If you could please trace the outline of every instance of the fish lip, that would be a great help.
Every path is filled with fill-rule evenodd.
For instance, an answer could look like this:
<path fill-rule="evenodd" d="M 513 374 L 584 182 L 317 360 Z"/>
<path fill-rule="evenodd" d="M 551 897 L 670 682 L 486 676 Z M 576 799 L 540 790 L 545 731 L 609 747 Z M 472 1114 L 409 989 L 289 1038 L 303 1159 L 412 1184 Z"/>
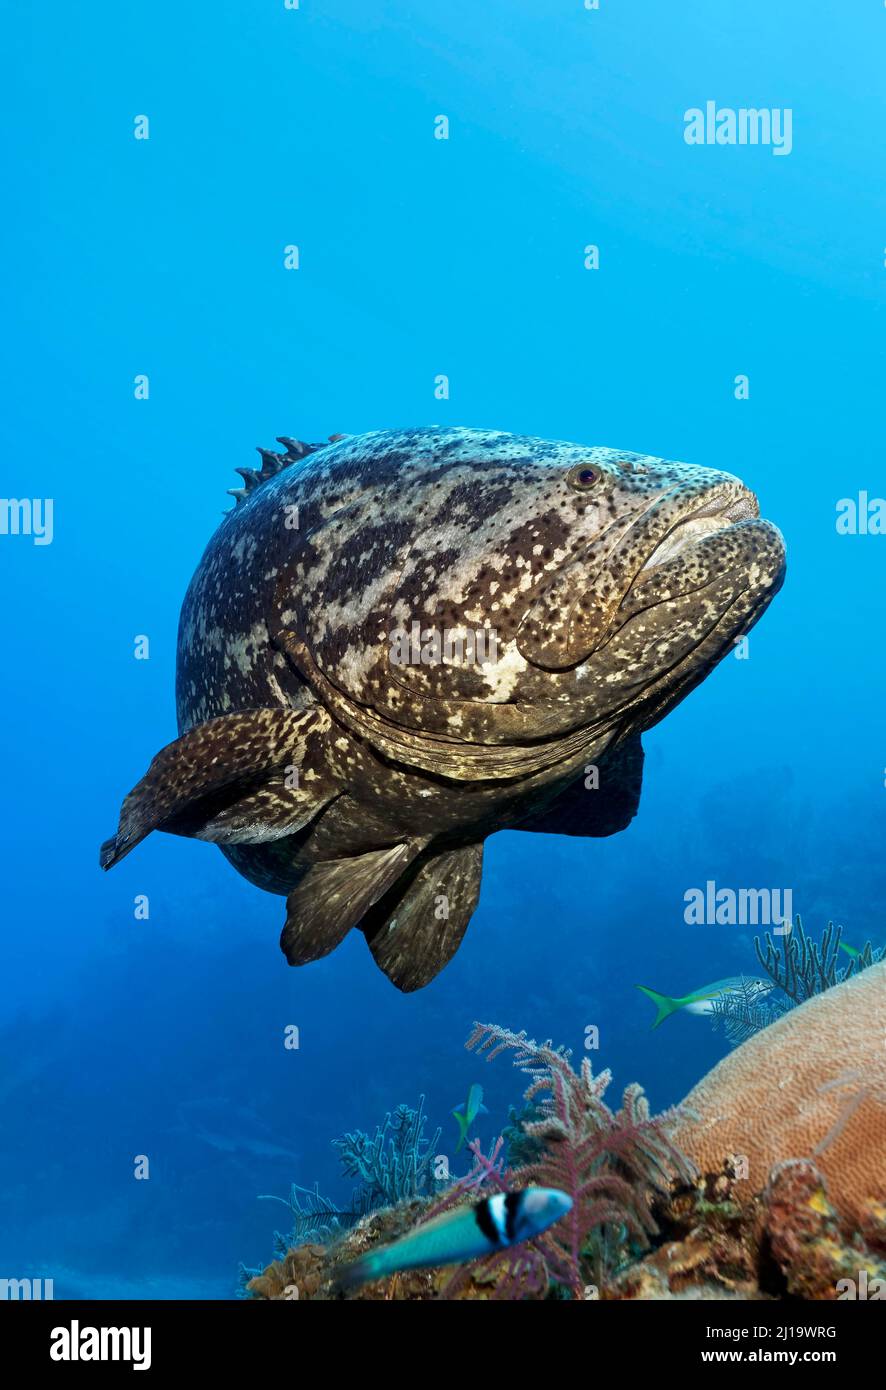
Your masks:
<path fill-rule="evenodd" d="M 727 606 L 699 636 L 691 651 L 685 654 L 674 664 L 656 675 L 652 683 L 627 702 L 622 710 L 623 728 L 648 728 L 657 723 L 693 688 L 708 670 L 720 660 L 728 645 L 721 635 L 731 628 L 738 634 L 746 634 L 756 623 L 769 606 L 783 585 L 787 568 L 784 542 L 781 533 L 773 523 L 763 519 L 755 519 L 760 528 L 768 535 L 772 548 L 768 561 L 768 582 L 761 586 L 746 586 L 731 600 Z M 625 624 L 649 609 L 656 607 L 659 601 L 654 599 L 645 609 L 641 603 L 625 617 Z M 740 622 L 735 624 L 736 608 L 740 613 Z M 702 671 L 701 678 L 693 674 L 693 668 Z M 698 655 L 707 652 L 703 662 L 699 662 Z M 710 652 L 713 643 L 722 650 Z M 637 722 L 642 711 L 642 721 Z"/>
<path fill-rule="evenodd" d="M 771 597 L 781 588 L 785 569 L 785 545 L 780 532 L 774 524 L 761 517 L 757 496 L 736 479 L 729 478 L 688 501 L 673 518 L 665 533 L 650 548 L 643 563 L 637 567 L 624 593 L 609 630 L 599 645 L 598 652 L 608 646 L 630 620 L 666 601 L 654 593 L 662 578 L 666 584 L 669 568 L 676 574 L 688 551 L 715 537 L 736 528 L 751 526 L 767 538 L 769 577 L 766 587 Z M 691 588 L 700 594 L 724 574 L 719 569 Z M 702 530 L 688 528 L 707 518 L 718 524 Z M 674 545 L 672 538 L 684 532 L 683 544 Z M 638 519 L 638 524 L 650 515 L 652 508 Z M 623 540 L 629 541 L 630 532 Z"/>
<path fill-rule="evenodd" d="M 592 655 L 600 653 L 639 609 L 656 606 L 655 585 L 649 585 L 644 605 L 642 592 L 652 575 L 659 578 L 667 562 L 677 561 L 687 546 L 674 544 L 674 535 L 682 531 L 688 544 L 692 522 L 696 528 L 709 518 L 716 524 L 705 528 L 705 537 L 760 518 L 757 497 L 735 476 L 723 473 L 709 474 L 688 488 L 685 481 L 656 495 L 626 524 L 613 523 L 576 560 L 585 566 L 583 589 L 576 592 L 568 611 L 566 650 L 554 653 L 556 661 L 532 651 L 534 608 L 527 609 L 520 628 L 528 622 L 528 645 L 519 645 L 522 655 L 541 668 L 558 669 L 580 665 Z M 536 606 L 543 605 L 543 593 Z"/>
<path fill-rule="evenodd" d="M 652 549 L 635 577 L 635 581 L 648 572 L 669 563 L 699 541 L 744 522 L 760 518 L 759 502 L 755 494 L 739 482 L 717 485 L 695 506 L 679 517 Z M 707 522 L 715 524 L 690 531 L 694 524 Z M 683 532 L 682 543 L 679 538 Z M 674 544 L 675 536 L 679 540 Z"/>

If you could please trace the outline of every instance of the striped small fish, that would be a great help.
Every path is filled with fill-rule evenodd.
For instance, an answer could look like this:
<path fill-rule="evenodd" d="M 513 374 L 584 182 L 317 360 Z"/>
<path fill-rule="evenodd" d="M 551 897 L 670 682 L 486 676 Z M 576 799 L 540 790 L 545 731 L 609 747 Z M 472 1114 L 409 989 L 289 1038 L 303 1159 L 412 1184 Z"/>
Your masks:
<path fill-rule="evenodd" d="M 497 1251 L 518 1245 L 540 1234 L 568 1213 L 573 1205 L 571 1197 L 556 1189 L 529 1187 L 523 1190 L 496 1194 L 470 1207 L 459 1207 L 421 1225 L 396 1242 L 367 1254 L 337 1272 L 335 1282 L 340 1289 L 346 1289 L 402 1271 L 465 1263 Z"/>

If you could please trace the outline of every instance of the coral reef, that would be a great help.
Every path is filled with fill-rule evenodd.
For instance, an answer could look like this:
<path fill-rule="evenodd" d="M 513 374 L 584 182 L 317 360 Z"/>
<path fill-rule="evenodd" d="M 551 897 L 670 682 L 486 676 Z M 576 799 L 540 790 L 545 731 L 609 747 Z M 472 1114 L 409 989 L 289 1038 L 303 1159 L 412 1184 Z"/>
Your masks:
<path fill-rule="evenodd" d="M 332 1143 L 339 1151 L 343 1170 L 346 1176 L 359 1178 L 360 1184 L 360 1199 L 365 1209 L 394 1205 L 434 1190 L 432 1164 L 442 1130 L 438 1128 L 429 1143 L 424 1138 L 424 1095 L 415 1110 L 401 1104 L 393 1113 L 389 1112 L 372 1137 L 359 1130 L 344 1135 Z"/>
<path fill-rule="evenodd" d="M 672 1110 L 652 1119 L 642 1088 L 634 1084 L 625 1089 L 621 1109 L 614 1113 L 602 1099 L 612 1079 L 608 1070 L 594 1077 L 588 1056 L 577 1071 L 572 1067 L 569 1052 L 493 1025 L 477 1023 L 465 1046 L 490 1060 L 509 1050 L 515 1065 L 530 1078 L 524 1101 L 540 1110 L 540 1118 L 523 1126 L 526 1137 L 542 1144 L 540 1155 L 511 1174 L 511 1185 L 553 1187 L 569 1193 L 574 1203 L 569 1215 L 536 1243 L 548 1263 L 549 1281 L 564 1285 L 574 1297 L 584 1297 L 584 1289 L 607 1273 L 632 1241 L 642 1249 L 658 1231 L 654 1213 L 655 1203 L 668 1197 L 672 1183 L 691 1180 L 692 1171 L 668 1136 L 677 1118 Z"/>
<path fill-rule="evenodd" d="M 271 1300 L 312 1300 L 320 1298 L 328 1277 L 326 1266 L 327 1249 L 323 1246 L 313 1243 L 306 1243 L 288 1251 L 281 1259 L 275 1261 L 264 1270 L 250 1274 L 245 1286 L 248 1296 L 256 1299 Z"/>
<path fill-rule="evenodd" d="M 788 1298 L 815 1300 L 886 1298 L 886 1207 L 872 1203 L 865 1212 L 861 1231 L 848 1230 L 829 1200 L 825 1180 L 814 1164 L 803 1160 L 792 1160 L 776 1165 L 763 1192 L 747 1204 L 735 1200 L 735 1176 L 727 1171 L 701 1178 L 694 1193 L 677 1194 L 664 1216 L 668 1240 L 620 1275 L 603 1297 L 619 1299 L 724 1299 L 769 1300 Z"/>
<path fill-rule="evenodd" d="M 837 968 L 843 928 L 829 921 L 819 943 L 814 943 L 805 933 L 801 917 L 797 914 L 793 929 L 783 939 L 784 945 L 780 951 L 770 933 L 766 934 L 764 951 L 759 938 L 754 941 L 757 957 L 762 967 L 773 982 L 793 1004 L 800 1004 L 820 993 L 845 981 L 883 958 L 884 950 L 873 950 L 870 940 L 843 968 Z"/>
<path fill-rule="evenodd" d="M 522 1112 L 510 1111 L 510 1148 L 521 1161 L 505 1166 L 505 1139 L 500 1136 L 487 1156 L 477 1141 L 471 1142 L 472 1168 L 434 1200 L 424 1200 L 433 1184 L 429 1158 L 440 1132 L 427 1150 L 422 1142 L 423 1112 L 397 1111 L 370 1137 L 359 1132 L 336 1141 L 347 1174 L 360 1177 L 362 1199 L 376 1209 L 363 1212 L 331 1248 L 316 1239 L 286 1252 L 262 1273 L 242 1271 L 247 1293 L 254 1297 L 332 1297 L 339 1265 L 467 1202 L 532 1185 L 558 1188 L 573 1197 L 572 1209 L 564 1220 L 534 1239 L 456 1269 L 402 1273 L 348 1293 L 350 1297 L 540 1299 L 589 1297 L 658 1236 L 655 1208 L 668 1202 L 672 1185 L 690 1181 L 694 1173 L 668 1137 L 677 1117 L 671 1112 L 652 1118 L 640 1086 L 627 1087 L 619 1110 L 613 1113 L 603 1098 L 612 1077 L 606 1071 L 595 1077 L 587 1057 L 576 1072 L 567 1051 L 493 1025 L 476 1024 L 465 1046 L 490 1061 L 506 1051 L 529 1080 Z M 291 1205 L 296 1219 L 292 1233 L 302 1239 L 316 1231 L 333 1234 L 342 1215 L 315 1192 L 294 1189 Z"/>
<path fill-rule="evenodd" d="M 711 1000 L 711 1018 L 714 1031 L 722 1023 L 726 1037 L 731 1046 L 737 1046 L 781 1017 L 793 1004 L 786 999 L 773 998 L 774 990 L 767 993 L 762 992 L 758 980 L 742 979 L 738 988 Z"/>
<path fill-rule="evenodd" d="M 825 1180 L 813 1163 L 792 1160 L 777 1166 L 762 1194 L 748 1203 L 735 1200 L 735 1175 L 725 1170 L 699 1179 L 693 1187 L 679 1189 L 659 1211 L 661 1237 L 652 1249 L 599 1285 L 585 1285 L 583 1299 L 608 1301 L 771 1300 L 790 1298 L 811 1300 L 886 1299 L 886 1205 L 867 1204 L 859 1231 L 849 1232 L 828 1198 Z M 369 1214 L 332 1249 L 311 1243 L 291 1251 L 250 1282 L 249 1293 L 254 1298 L 327 1300 L 337 1298 L 332 1277 L 337 1266 L 404 1234 L 429 1214 L 427 1203 L 415 1202 Z M 519 1275 L 521 1271 L 482 1261 L 452 1273 L 444 1269 L 401 1273 L 348 1293 L 350 1298 L 401 1301 L 531 1299 L 565 1296 L 562 1290 Z"/>
<path fill-rule="evenodd" d="M 769 1296 L 761 1290 L 758 1272 L 759 1255 L 758 1220 L 734 1200 L 734 1177 L 724 1169 L 721 1173 L 700 1178 L 695 1187 L 675 1193 L 661 1218 L 664 1240 L 650 1253 L 620 1273 L 602 1296 L 610 1300 L 760 1299 Z"/>
<path fill-rule="evenodd" d="M 791 1158 L 812 1160 L 822 1173 L 840 1218 L 856 1230 L 869 1203 L 886 1200 L 886 961 L 876 962 L 800 1004 L 724 1058 L 686 1097 L 672 1139 L 703 1172 L 719 1172 L 728 1157 L 737 1164 L 736 1192 L 743 1202 L 763 1191 L 776 1164 Z"/>
<path fill-rule="evenodd" d="M 872 1202 L 860 1216 L 863 1229 L 848 1237 L 843 1233 L 836 1209 L 831 1205 L 824 1180 L 814 1164 L 806 1160 L 790 1160 L 776 1165 L 762 1197 L 766 1212 L 765 1232 L 769 1253 L 786 1281 L 786 1291 L 790 1297 L 820 1300 L 866 1296 L 879 1285 L 886 1298 L 886 1264 L 877 1256 L 886 1250 L 886 1212 Z"/>
<path fill-rule="evenodd" d="M 429 1142 L 425 1138 L 424 1095 L 415 1110 L 402 1103 L 377 1126 L 373 1135 L 357 1129 L 331 1142 L 339 1154 L 344 1176 L 360 1179 L 347 1208 L 341 1208 L 320 1193 L 318 1183 L 311 1190 L 293 1183 L 287 1198 L 262 1194 L 258 1200 L 276 1201 L 287 1207 L 292 1219 L 288 1233 L 273 1232 L 273 1247 L 279 1261 L 285 1261 L 288 1254 L 310 1242 L 320 1249 L 376 1209 L 395 1207 L 438 1190 L 432 1171 L 433 1158 L 442 1131 L 438 1128 Z M 239 1270 L 239 1287 L 241 1294 L 262 1274 L 262 1270 L 241 1264 Z"/>
<path fill-rule="evenodd" d="M 886 961 L 873 961 L 801 1003 L 736 1048 L 693 1090 L 680 1108 L 652 1118 L 640 1087 L 629 1085 L 617 1112 L 605 1105 L 609 1074 L 594 1075 L 587 1057 L 576 1071 L 566 1050 L 496 1026 L 477 1023 L 466 1046 L 489 1061 L 506 1052 L 529 1080 L 521 1112 L 511 1108 L 508 1131 L 487 1153 L 473 1140 L 471 1170 L 434 1198 L 420 1111 L 406 1124 L 390 1117 L 374 1136 L 341 1141 L 363 1192 L 379 1195 L 398 1172 L 426 1190 L 362 1214 L 331 1243 L 302 1243 L 247 1282 L 250 1297 L 389 1300 L 886 1299 Z M 380 1244 L 389 1244 L 426 1221 L 481 1197 L 530 1185 L 557 1187 L 574 1197 L 571 1213 L 536 1239 L 454 1269 L 399 1272 L 343 1294 L 337 1290 L 336 1270 Z M 298 1203 L 331 1225 L 333 1216 L 318 1194 L 296 1189 Z M 393 1162 L 402 1135 L 416 1162 Z"/>

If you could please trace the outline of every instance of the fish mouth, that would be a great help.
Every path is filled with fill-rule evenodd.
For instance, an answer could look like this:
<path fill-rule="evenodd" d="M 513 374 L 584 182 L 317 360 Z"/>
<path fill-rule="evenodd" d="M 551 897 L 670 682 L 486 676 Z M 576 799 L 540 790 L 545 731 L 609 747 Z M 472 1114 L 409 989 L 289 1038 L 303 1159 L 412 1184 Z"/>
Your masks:
<path fill-rule="evenodd" d="M 724 607 L 744 591 L 755 591 L 761 598 L 777 587 L 784 569 L 784 542 L 776 526 L 761 518 L 756 496 L 736 481 L 715 488 L 673 517 L 673 522 L 664 533 L 650 539 L 652 544 L 641 564 L 636 565 L 613 624 L 617 632 L 631 617 L 662 604 L 671 606 L 707 592 L 714 603 L 719 592 Z"/>
<path fill-rule="evenodd" d="M 626 698 L 623 711 L 628 720 L 642 717 L 643 728 L 657 722 L 756 624 L 781 586 L 785 572 L 785 545 L 777 526 L 760 517 L 756 496 L 736 481 L 718 487 L 678 509 L 665 529 L 648 536 L 649 548 L 641 564 L 642 550 L 633 557 L 633 577 L 596 656 L 616 662 L 625 673 L 621 691 Z"/>
<path fill-rule="evenodd" d="M 579 558 L 543 587 L 520 625 L 519 650 L 525 658 L 543 669 L 563 670 L 601 654 L 637 615 L 655 607 L 659 624 L 669 615 L 687 625 L 689 609 L 701 610 L 691 615 L 698 626 L 713 620 L 741 591 L 770 589 L 784 560 L 784 545 L 775 527 L 760 519 L 757 498 L 736 478 L 722 474 L 689 487 L 682 485 L 659 496 L 624 528 L 615 524 L 600 535 Z M 646 631 L 652 641 L 652 614 Z"/>
<path fill-rule="evenodd" d="M 733 486 L 724 496 L 722 492 L 710 497 L 688 516 L 678 521 L 656 545 L 641 567 L 641 575 L 670 562 L 688 548 L 739 523 L 759 519 L 759 504 L 755 495 L 743 487 L 736 493 Z"/>

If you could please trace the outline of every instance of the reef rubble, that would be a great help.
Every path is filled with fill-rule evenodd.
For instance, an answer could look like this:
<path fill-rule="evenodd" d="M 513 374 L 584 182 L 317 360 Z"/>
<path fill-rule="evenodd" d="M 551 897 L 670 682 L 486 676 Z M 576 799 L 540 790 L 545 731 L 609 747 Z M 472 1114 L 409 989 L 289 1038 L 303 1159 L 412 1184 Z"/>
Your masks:
<path fill-rule="evenodd" d="M 886 1298 L 886 1206 L 873 1201 L 865 1205 L 862 1229 L 850 1233 L 829 1200 L 822 1174 L 807 1160 L 790 1160 L 777 1165 L 764 1192 L 748 1203 L 735 1200 L 735 1180 L 726 1172 L 700 1179 L 695 1187 L 677 1192 L 658 1212 L 661 1238 L 654 1248 L 598 1286 L 589 1283 L 583 1296 L 588 1300 L 825 1300 Z M 377 1244 L 387 1244 L 410 1230 L 428 1211 L 427 1201 L 415 1201 L 369 1214 L 331 1247 L 308 1242 L 271 1264 L 248 1284 L 248 1295 L 256 1299 L 326 1301 L 341 1298 L 381 1301 L 486 1300 L 500 1298 L 500 1272 L 478 1263 L 454 1288 L 450 1269 L 401 1272 L 344 1293 L 336 1291 L 336 1271 Z M 569 1289 L 553 1284 L 546 1291 L 527 1298 L 560 1299 L 574 1297 Z"/>

